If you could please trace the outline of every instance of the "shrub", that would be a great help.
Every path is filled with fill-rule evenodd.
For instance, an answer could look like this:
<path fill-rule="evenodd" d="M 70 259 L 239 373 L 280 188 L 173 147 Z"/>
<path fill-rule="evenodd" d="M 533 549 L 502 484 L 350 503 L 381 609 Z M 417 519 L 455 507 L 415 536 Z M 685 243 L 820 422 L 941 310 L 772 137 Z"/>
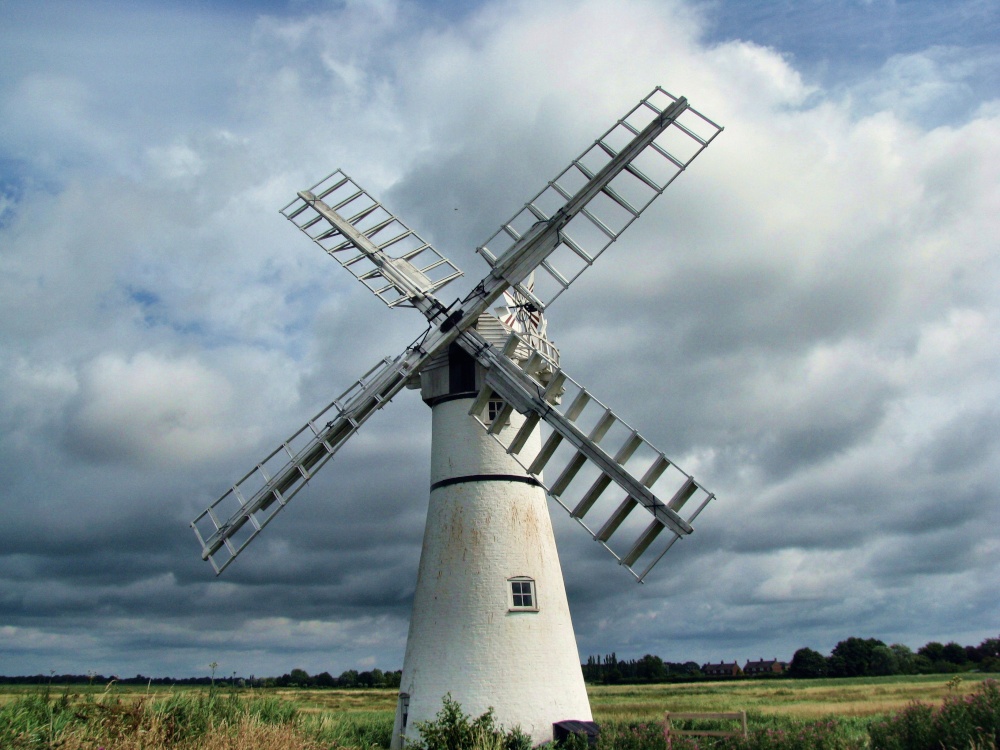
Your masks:
<path fill-rule="evenodd" d="M 903 750 L 923 748 L 932 746 L 934 711 L 930 706 L 915 702 L 901 712 L 878 722 L 873 723 L 869 730 L 873 750 Z"/>
<path fill-rule="evenodd" d="M 949 696 L 938 710 L 919 703 L 912 704 L 899 714 L 872 725 L 869 731 L 872 750 L 965 750 L 971 747 L 1000 747 L 1000 687 L 995 680 L 987 680 L 979 684 L 977 691 L 965 697 Z"/>
<path fill-rule="evenodd" d="M 531 738 L 517 727 L 507 730 L 497 724 L 492 708 L 477 718 L 470 720 L 470 717 L 462 712 L 460 704 L 452 699 L 449 693 L 443 699 L 443 705 L 433 721 L 417 722 L 416 726 L 421 739 L 416 742 L 411 741 L 406 744 L 416 750 L 531 750 Z"/>
<path fill-rule="evenodd" d="M 687 736 L 671 736 L 670 750 L 854 750 L 863 746 L 860 738 L 852 737 L 839 720 L 832 720 L 811 722 L 783 721 L 773 721 L 771 726 L 751 730 L 746 737 L 739 735 L 727 737 Z M 656 750 L 659 746 L 651 744 L 646 746 L 645 750 Z"/>
<path fill-rule="evenodd" d="M 739 737 L 729 740 L 725 746 L 734 750 L 849 750 L 857 745 L 846 736 L 837 721 L 816 721 L 802 724 L 794 728 L 784 729 L 772 729 L 750 732 L 747 737 Z"/>

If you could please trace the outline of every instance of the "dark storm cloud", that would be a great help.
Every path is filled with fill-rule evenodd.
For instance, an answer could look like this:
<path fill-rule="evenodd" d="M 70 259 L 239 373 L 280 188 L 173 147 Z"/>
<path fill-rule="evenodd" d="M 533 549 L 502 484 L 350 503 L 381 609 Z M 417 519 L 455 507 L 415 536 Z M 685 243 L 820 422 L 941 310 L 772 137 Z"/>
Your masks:
<path fill-rule="evenodd" d="M 816 27 L 819 4 L 777 16 L 739 4 L 604 3 L 579 4 L 486 3 L 455 15 L 393 2 L 322 10 L 268 3 L 240 13 L 140 3 L 121 15 L 51 3 L 31 17 L 8 7 L 0 41 L 14 62 L 0 94 L 0 165 L 13 176 L 0 188 L 0 460 L 6 523 L 0 529 L 0 602 L 6 671 L 206 674 L 208 663 L 255 674 L 400 666 L 428 495 L 429 409 L 409 390 L 374 417 L 219 580 L 200 558 L 188 521 L 382 357 L 395 355 L 425 329 L 413 311 L 386 309 L 276 212 L 292 196 L 339 166 L 464 269 L 466 277 L 440 293 L 447 303 L 471 287 L 487 269 L 472 250 L 657 82 L 728 127 L 725 133 L 551 310 L 550 327 L 567 371 L 719 496 L 642 587 L 556 506 L 553 516 L 581 651 L 679 659 L 786 657 L 801 644 L 824 650 L 851 634 L 919 644 L 930 639 L 975 642 L 996 632 L 997 522 L 997 260 L 998 118 L 992 91 L 974 80 L 998 55 L 992 40 L 937 49 L 909 8 L 834 6 Z M 865 30 L 865 56 L 826 42 Z M 980 34 L 996 16 L 969 2 Z M 813 27 L 830 28 L 830 39 L 809 38 Z M 595 33 L 609 57 L 592 54 Z M 129 64 L 142 48 L 150 65 Z"/>

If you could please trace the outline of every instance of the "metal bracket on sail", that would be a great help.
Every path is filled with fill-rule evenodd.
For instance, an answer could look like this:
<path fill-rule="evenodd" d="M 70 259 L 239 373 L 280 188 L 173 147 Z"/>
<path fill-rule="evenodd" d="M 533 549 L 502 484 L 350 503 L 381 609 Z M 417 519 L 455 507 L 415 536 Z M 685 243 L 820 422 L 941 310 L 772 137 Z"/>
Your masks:
<path fill-rule="evenodd" d="M 404 305 L 419 307 L 418 300 L 463 275 L 458 268 L 387 210 L 341 170 L 336 171 L 304 192 L 279 211 L 332 257 L 336 259 L 389 307 Z"/>
<path fill-rule="evenodd" d="M 503 349 L 475 347 L 468 331 L 458 341 L 487 367 L 484 385 L 470 411 L 545 490 L 621 562 L 640 582 L 679 537 L 692 533 L 691 523 L 714 496 L 552 362 L 545 368 L 536 360 L 544 355 L 536 351 L 525 361 L 515 354 L 526 346 L 514 332 Z M 489 401 L 504 401 L 499 413 L 512 409 L 526 416 L 517 429 L 497 427 L 498 419 L 488 424 L 484 413 Z M 539 449 L 528 449 L 530 434 L 538 428 L 542 433 Z M 540 372 L 549 373 L 543 381 L 536 374 Z M 683 516 L 685 509 L 694 511 Z"/>

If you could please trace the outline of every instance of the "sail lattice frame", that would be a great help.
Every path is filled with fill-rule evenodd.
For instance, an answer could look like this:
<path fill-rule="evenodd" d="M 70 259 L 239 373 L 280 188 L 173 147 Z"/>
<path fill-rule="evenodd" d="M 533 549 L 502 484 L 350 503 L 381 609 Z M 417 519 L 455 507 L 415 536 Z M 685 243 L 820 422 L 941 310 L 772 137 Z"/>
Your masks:
<path fill-rule="evenodd" d="M 202 547 L 202 557 L 210 562 L 218 576 L 293 498 L 354 433 L 404 385 L 409 375 L 403 356 L 394 359 L 384 358 L 343 393 L 280 445 L 190 523 Z"/>
<path fill-rule="evenodd" d="M 724 129 L 688 105 L 670 125 L 630 161 L 625 167 L 561 232 L 558 247 L 535 269 L 533 290 L 516 283 L 515 289 L 543 311 L 564 292 L 643 212 L 711 142 Z M 598 139 L 477 249 L 478 253 L 492 266 L 537 223 L 550 220 L 571 197 L 631 142 L 648 124 L 681 99 L 658 87 Z"/>
<path fill-rule="evenodd" d="M 640 582 L 678 539 L 692 532 L 692 523 L 714 496 L 570 376 L 541 351 L 531 349 L 517 332 L 511 334 L 502 350 L 495 352 L 480 392 L 469 412 L 529 474 Z M 516 431 L 503 427 L 514 409 L 526 417 Z M 542 432 L 538 450 L 529 437 L 536 429 Z M 494 418 L 488 419 L 487 408 L 492 401 Z M 526 359 L 521 352 L 532 351 Z"/>
<path fill-rule="evenodd" d="M 401 221 L 341 170 L 336 170 L 307 191 L 303 191 L 279 212 L 284 216 L 352 274 L 389 307 L 410 306 L 410 294 L 387 278 L 368 252 L 342 228 L 331 224 L 316 207 L 310 197 L 321 201 L 371 243 L 369 247 L 387 257 L 389 263 L 405 267 L 408 275 L 417 280 L 424 293 L 435 292 L 463 274 L 456 266 Z"/>

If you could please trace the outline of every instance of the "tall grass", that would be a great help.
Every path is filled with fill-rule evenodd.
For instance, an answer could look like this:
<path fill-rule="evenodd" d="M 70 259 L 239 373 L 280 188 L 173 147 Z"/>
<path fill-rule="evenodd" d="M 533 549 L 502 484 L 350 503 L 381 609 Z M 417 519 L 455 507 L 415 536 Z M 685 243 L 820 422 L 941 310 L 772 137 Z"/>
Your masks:
<path fill-rule="evenodd" d="M 375 748 L 389 748 L 394 720 L 393 714 L 384 712 L 360 712 L 337 714 L 327 713 L 299 715 L 298 724 L 303 733 L 313 738 L 325 747 L 336 748 L 357 748 L 361 750 L 371 750 Z"/>
<path fill-rule="evenodd" d="M 37 693 L 23 696 L 0 708 L 0 748 L 20 748 L 49 747 L 74 721 L 68 694 L 63 694 L 60 698 L 52 700 L 48 694 Z"/>
<path fill-rule="evenodd" d="M 238 747 L 251 736 L 261 739 L 261 735 L 287 736 L 290 747 L 303 748 L 307 744 L 292 735 L 302 735 L 302 730 L 293 723 L 298 711 L 292 704 L 270 697 L 244 699 L 237 694 L 221 695 L 213 691 L 207 693 L 181 692 L 161 698 L 146 695 L 127 701 L 114 694 L 75 696 L 65 692 L 56 698 L 47 691 L 22 695 L 0 708 L 0 748 L 15 750 L 94 748 L 102 747 L 106 750 L 132 748 L 202 748 L 214 742 L 219 747 L 229 747 L 228 741 L 239 739 Z M 280 747 L 284 745 L 267 743 L 266 747 Z"/>

